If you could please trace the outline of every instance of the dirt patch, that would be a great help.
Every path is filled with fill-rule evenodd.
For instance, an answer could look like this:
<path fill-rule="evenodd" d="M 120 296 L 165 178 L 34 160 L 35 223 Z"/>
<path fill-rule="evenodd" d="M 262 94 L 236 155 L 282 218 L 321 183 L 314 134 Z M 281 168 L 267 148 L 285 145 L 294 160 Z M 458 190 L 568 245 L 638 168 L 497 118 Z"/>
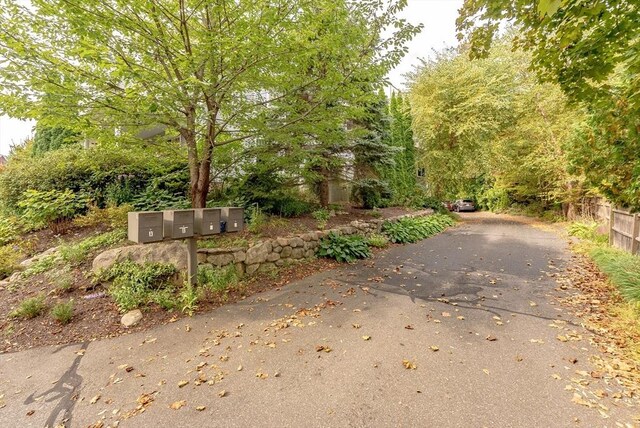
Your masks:
<path fill-rule="evenodd" d="M 21 293 L 8 293 L 4 290 L 0 290 L 0 319 L 0 334 L 2 338 L 0 353 L 13 352 L 48 345 L 57 345 L 75 342 L 83 342 L 146 330 L 158 325 L 176 321 L 187 316 L 179 311 L 167 311 L 154 304 L 143 309 L 144 319 L 133 328 L 126 328 L 120 324 L 121 314 L 113 301 L 102 286 L 89 290 L 78 288 L 58 296 L 48 296 L 47 305 L 49 309 L 58 301 L 74 300 L 74 320 L 65 326 L 56 321 L 47 313 L 29 320 L 12 320 L 7 317 L 10 308 L 24 299 L 47 291 L 48 287 L 42 279 L 34 278 L 35 283 L 39 285 Z M 318 272 L 336 267 L 338 263 L 325 259 L 317 259 L 282 268 L 275 274 L 261 273 L 246 279 L 223 296 L 219 294 L 207 294 L 203 300 L 198 303 L 197 313 L 207 312 L 222 305 L 242 300 L 254 294 L 274 288 L 280 287 Z M 86 278 L 77 278 L 84 281 L 86 286 Z"/>

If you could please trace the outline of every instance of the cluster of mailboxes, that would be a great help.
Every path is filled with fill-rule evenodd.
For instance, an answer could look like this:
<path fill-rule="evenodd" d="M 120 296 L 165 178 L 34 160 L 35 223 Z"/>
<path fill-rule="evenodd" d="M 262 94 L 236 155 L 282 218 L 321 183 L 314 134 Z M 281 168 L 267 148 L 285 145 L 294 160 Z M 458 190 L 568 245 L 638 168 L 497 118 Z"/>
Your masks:
<path fill-rule="evenodd" d="M 235 207 L 226 207 L 222 208 L 212 208 L 177 210 L 170 210 L 159 212 L 128 212 L 128 240 L 139 243 L 148 243 L 161 241 L 165 239 L 175 239 L 190 238 L 196 236 L 207 236 L 221 233 L 242 231 L 244 226 L 244 209 Z"/>

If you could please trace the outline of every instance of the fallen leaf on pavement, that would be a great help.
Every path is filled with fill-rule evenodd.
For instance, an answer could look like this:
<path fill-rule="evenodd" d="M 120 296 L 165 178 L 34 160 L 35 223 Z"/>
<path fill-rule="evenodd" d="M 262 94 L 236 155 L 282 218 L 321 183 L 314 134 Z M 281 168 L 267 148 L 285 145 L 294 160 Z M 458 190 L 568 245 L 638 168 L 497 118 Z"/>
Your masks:
<path fill-rule="evenodd" d="M 178 410 L 186 405 L 188 403 L 184 400 L 180 400 L 182 401 L 177 401 L 171 404 L 169 407 L 174 410 Z"/>
<path fill-rule="evenodd" d="M 332 351 L 333 350 L 329 347 L 324 345 L 317 345 L 316 348 L 316 352 L 320 352 L 323 351 L 328 353 Z"/>
<path fill-rule="evenodd" d="M 353 328 L 357 329 L 361 328 L 361 325 L 359 324 L 352 324 Z"/>
<path fill-rule="evenodd" d="M 362 339 L 366 341 L 369 341 L 371 338 L 371 336 L 364 335 L 363 337 L 362 335 Z"/>
<path fill-rule="evenodd" d="M 256 375 L 256 377 L 261 378 L 259 379 L 264 379 L 268 378 L 268 374 L 260 372 L 259 371 Z"/>
<path fill-rule="evenodd" d="M 444 317 L 449 317 L 451 316 L 449 312 L 442 312 L 441 316 L 442 315 Z"/>
<path fill-rule="evenodd" d="M 408 369 L 415 370 L 417 367 L 415 363 L 410 361 L 406 359 L 403 359 L 402 364 L 406 369 Z"/>
<path fill-rule="evenodd" d="M 217 395 L 221 398 L 226 396 L 227 393 L 226 390 L 222 390 L 220 391 L 219 391 Z"/>
<path fill-rule="evenodd" d="M 487 341 L 497 341 L 497 338 L 496 337 L 492 335 L 488 335 L 486 338 Z"/>
<path fill-rule="evenodd" d="M 406 325 L 404 328 L 408 330 L 414 330 L 414 327 L 411 325 Z"/>
<path fill-rule="evenodd" d="M 435 352 L 439 351 L 439 347 L 437 346 L 434 345 L 430 346 L 430 349 L 434 352 Z"/>
<path fill-rule="evenodd" d="M 189 381 L 183 380 L 178 383 L 178 387 L 181 388 L 189 384 Z"/>
<path fill-rule="evenodd" d="M 204 411 L 206 408 L 206 406 L 197 406 L 196 409 L 198 411 Z"/>
<path fill-rule="evenodd" d="M 490 373 L 488 369 L 483 369 L 483 372 L 488 375 L 490 374 L 488 373 Z"/>
<path fill-rule="evenodd" d="M 98 402 L 100 400 L 101 396 L 101 395 L 97 394 L 99 395 L 94 396 L 90 401 L 90 404 L 94 404 Z"/>

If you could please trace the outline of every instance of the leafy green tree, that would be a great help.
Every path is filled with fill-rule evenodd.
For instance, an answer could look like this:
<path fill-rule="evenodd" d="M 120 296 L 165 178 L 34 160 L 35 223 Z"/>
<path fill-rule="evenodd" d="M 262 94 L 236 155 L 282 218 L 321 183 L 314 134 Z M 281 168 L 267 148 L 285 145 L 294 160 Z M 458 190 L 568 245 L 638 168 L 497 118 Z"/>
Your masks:
<path fill-rule="evenodd" d="M 63 127 L 49 127 L 36 125 L 35 135 L 33 141 L 33 154 L 37 156 L 50 151 L 59 149 L 65 146 L 78 143 L 79 139 L 78 133 Z"/>
<path fill-rule="evenodd" d="M 391 168 L 395 166 L 394 160 L 395 150 L 390 141 L 390 122 L 388 112 L 387 96 L 383 92 L 379 92 L 376 97 L 365 107 L 365 115 L 359 120 L 353 122 L 356 132 L 360 131 L 358 136 L 354 140 L 352 146 L 354 178 L 352 197 L 365 208 L 369 209 L 382 206 L 384 202 L 390 195 L 388 184 L 384 179 L 381 172 L 386 168 Z"/>
<path fill-rule="evenodd" d="M 640 210 L 637 190 L 640 186 L 640 167 L 638 163 L 638 130 L 640 126 L 640 23 L 640 3 L 635 0 L 615 0 L 587 2 L 579 0 L 465 0 L 457 22 L 460 40 L 467 37 L 473 57 L 486 56 L 501 21 L 514 22 L 520 32 L 515 40 L 516 46 L 532 52 L 532 66 L 541 80 L 559 84 L 571 101 L 581 103 L 589 113 L 589 120 L 581 128 L 572 144 L 564 146 L 571 160 L 571 171 L 585 176 L 587 184 L 616 203 Z"/>
<path fill-rule="evenodd" d="M 505 208 L 512 203 L 531 205 L 544 209 L 569 200 L 570 191 L 580 179 L 567 172 L 567 154 L 564 147 L 571 138 L 575 126 L 583 121 L 580 110 L 567 105 L 565 96 L 557 85 L 538 83 L 535 74 L 528 70 L 529 55 L 521 51 L 511 51 L 508 37 L 493 47 L 489 56 L 483 59 L 470 61 L 466 52 L 448 51 L 427 65 L 415 76 L 411 93 L 414 116 L 414 131 L 424 155 L 422 160 L 427 168 L 427 181 L 435 195 L 442 197 L 475 195 L 481 204 L 493 209 Z"/>
<path fill-rule="evenodd" d="M 394 17 L 406 4 L 406 0 L 388 2 L 319 0 L 312 2 L 298 0 L 266 1 L 199 0 L 122 2 L 111 0 L 62 1 L 54 0 L 0 0 L 0 54 L 2 58 L 0 100 L 3 112 L 15 117 L 43 119 L 46 126 L 64 126 L 103 143 L 111 139 L 116 145 L 133 141 L 141 129 L 162 124 L 178 136 L 188 151 L 191 205 L 199 208 L 205 205 L 210 186 L 212 165 L 219 147 L 287 133 L 299 137 L 304 124 L 327 121 L 327 116 L 334 113 L 337 121 L 352 117 L 348 110 L 359 103 L 364 93 L 361 81 L 379 81 L 405 53 L 403 45 L 420 29 Z M 382 30 L 393 28 L 391 36 L 381 37 Z"/>
<path fill-rule="evenodd" d="M 405 94 L 392 92 L 389 104 L 390 128 L 390 142 L 393 147 L 397 148 L 394 158 L 394 163 L 393 167 L 384 169 L 384 177 L 388 180 L 391 187 L 394 198 L 398 203 L 403 203 L 412 198 L 415 193 L 416 183 L 416 153 L 411 125 L 412 118 L 408 99 Z"/>
<path fill-rule="evenodd" d="M 640 88 L 640 25 L 640 4 L 635 0 L 615 0 L 586 2 L 581 0 L 465 0 L 457 21 L 459 40 L 468 36 L 471 56 L 478 57 L 486 56 L 489 52 L 492 40 L 497 35 L 500 22 L 508 21 L 517 24 L 519 30 L 515 42 L 516 46 L 532 51 L 532 66 L 543 80 L 559 84 L 572 98 L 588 100 L 601 96 L 607 97 L 608 81 L 618 67 L 623 67 L 636 76 L 632 84 L 636 89 Z M 640 101 L 635 101 L 636 108 L 640 105 Z"/>

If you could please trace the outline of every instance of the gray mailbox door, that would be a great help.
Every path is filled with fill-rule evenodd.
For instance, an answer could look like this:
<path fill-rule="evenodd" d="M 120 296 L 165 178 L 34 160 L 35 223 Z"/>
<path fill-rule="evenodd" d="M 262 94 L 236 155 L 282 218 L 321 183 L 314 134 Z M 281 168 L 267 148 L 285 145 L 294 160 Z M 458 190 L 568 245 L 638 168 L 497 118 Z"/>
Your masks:
<path fill-rule="evenodd" d="M 162 241 L 163 237 L 163 216 L 161 212 L 128 212 L 128 239 L 137 243 L 146 243 Z"/>
<path fill-rule="evenodd" d="M 176 239 L 194 237 L 194 210 L 168 210 L 163 212 L 164 218 L 164 236 L 167 238 Z"/>
<path fill-rule="evenodd" d="M 204 236 L 212 235 L 220 233 L 221 209 L 219 208 L 204 208 L 204 209 L 195 209 L 195 233 Z"/>
<path fill-rule="evenodd" d="M 226 232 L 233 232 L 242 231 L 244 227 L 244 212 L 243 208 L 231 207 L 222 208 L 222 220 L 226 222 Z"/>

